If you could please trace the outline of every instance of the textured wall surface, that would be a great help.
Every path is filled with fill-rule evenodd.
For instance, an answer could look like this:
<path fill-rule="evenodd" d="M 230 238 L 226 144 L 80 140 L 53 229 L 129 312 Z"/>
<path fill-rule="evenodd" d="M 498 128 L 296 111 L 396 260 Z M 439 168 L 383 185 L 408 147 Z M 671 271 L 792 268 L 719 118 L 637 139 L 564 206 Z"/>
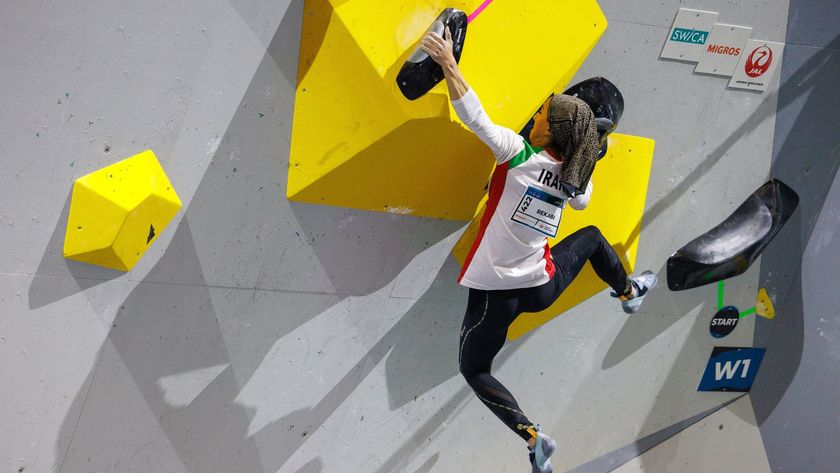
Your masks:
<path fill-rule="evenodd" d="M 5 101 L 0 114 L 0 378 L 0 470 L 36 472 L 379 472 L 524 471 L 527 450 L 471 393 L 457 370 L 457 343 L 467 292 L 454 283 L 459 268 L 450 253 L 464 226 L 450 221 L 288 202 L 285 196 L 303 1 L 188 0 L 69 3 L 4 1 L 0 6 L 0 87 Z M 776 304 L 776 320 L 745 318 L 728 338 L 715 341 L 707 331 L 717 298 L 713 285 L 673 294 L 663 287 L 652 291 L 643 310 L 629 319 L 604 291 L 505 348 L 493 368 L 516 395 L 527 414 L 560 441 L 555 470 L 596 471 L 710 471 L 740 452 L 756 460 L 731 459 L 738 471 L 835 471 L 838 319 L 830 301 L 837 294 L 838 150 L 835 85 L 840 77 L 835 18 L 807 1 L 782 2 L 708 0 L 691 6 L 675 0 L 601 1 L 609 27 L 575 79 L 604 75 L 621 87 L 627 104 L 619 131 L 657 140 L 636 264 L 665 276 L 664 263 L 673 251 L 721 221 L 770 175 L 782 179 L 801 193 L 800 207 L 758 263 L 727 283 L 726 304 L 751 308 L 758 287 L 767 287 Z M 73 179 L 150 147 L 156 153 L 185 207 L 130 273 L 122 273 L 63 259 L 61 253 Z M 753 37 L 787 43 L 783 68 L 764 94 L 728 89 L 726 78 L 694 74 L 692 64 L 657 59 L 678 7 L 718 10 L 721 22 L 754 26 Z M 752 346 L 768 347 L 751 395 L 695 391 L 713 346 Z M 508 58 L 532 66 L 538 57 Z"/>
<path fill-rule="evenodd" d="M 760 277 L 764 285 L 775 292 L 777 308 L 783 316 L 772 321 L 760 320 L 756 330 L 756 344 L 769 347 L 765 369 L 756 381 L 756 391 L 752 397 L 755 413 L 773 470 L 781 472 L 812 471 L 835 471 L 840 460 L 840 451 L 830 444 L 840 430 L 840 416 L 837 411 L 836 394 L 840 389 L 840 322 L 835 300 L 840 291 L 840 241 L 837 236 L 840 228 L 840 138 L 832 130 L 840 130 L 840 119 L 835 112 L 840 106 L 837 86 L 840 75 L 840 34 L 837 30 L 840 13 L 827 2 L 792 0 L 790 12 L 770 174 L 788 182 L 800 195 L 800 207 L 789 225 L 763 258 Z"/>

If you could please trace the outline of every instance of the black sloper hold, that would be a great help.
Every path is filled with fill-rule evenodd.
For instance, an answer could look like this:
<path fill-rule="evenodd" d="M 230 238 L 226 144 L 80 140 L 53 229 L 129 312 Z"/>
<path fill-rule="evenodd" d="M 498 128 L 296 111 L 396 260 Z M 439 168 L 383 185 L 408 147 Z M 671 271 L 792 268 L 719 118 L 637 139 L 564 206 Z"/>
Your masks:
<path fill-rule="evenodd" d="M 795 191 L 779 180 L 771 179 L 752 194 L 723 222 L 690 242 L 671 255 L 667 262 L 667 278 L 669 288 L 674 291 L 689 289 L 727 279 L 745 272 L 779 231 L 797 207 L 799 198 Z"/>
<path fill-rule="evenodd" d="M 444 78 L 443 70 L 435 61 L 418 47 L 410 57 L 405 62 L 397 76 L 396 81 L 400 90 L 407 99 L 414 100 L 424 95 Z M 443 37 L 447 26 L 451 29 L 453 44 L 453 53 L 456 63 L 459 62 L 464 46 L 467 27 L 467 17 L 464 12 L 453 8 L 446 8 L 435 20 L 427 31 L 435 31 Z"/>

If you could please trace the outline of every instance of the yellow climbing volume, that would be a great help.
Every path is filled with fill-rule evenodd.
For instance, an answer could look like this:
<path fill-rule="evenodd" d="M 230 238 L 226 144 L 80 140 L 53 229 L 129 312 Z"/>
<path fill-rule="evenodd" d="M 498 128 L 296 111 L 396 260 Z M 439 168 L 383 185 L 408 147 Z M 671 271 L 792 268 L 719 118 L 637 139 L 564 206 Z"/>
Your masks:
<path fill-rule="evenodd" d="M 74 183 L 63 252 L 66 258 L 124 271 L 131 269 L 181 208 L 181 202 L 153 152 L 148 150 L 79 178 Z"/>
<path fill-rule="evenodd" d="M 488 6 L 481 0 L 409 0 L 389 3 L 371 0 L 305 0 L 286 196 L 292 201 L 455 220 L 472 219 L 495 161 L 488 148 L 459 121 L 450 105 L 444 82 L 416 101 L 408 101 L 397 88 L 396 75 L 428 27 L 445 7 L 459 8 L 468 14 L 487 6 L 469 26 L 461 67 L 494 122 L 518 131 L 551 92 L 564 89 L 608 25 L 595 0 L 566 1 L 546 0 L 495 0 Z"/>

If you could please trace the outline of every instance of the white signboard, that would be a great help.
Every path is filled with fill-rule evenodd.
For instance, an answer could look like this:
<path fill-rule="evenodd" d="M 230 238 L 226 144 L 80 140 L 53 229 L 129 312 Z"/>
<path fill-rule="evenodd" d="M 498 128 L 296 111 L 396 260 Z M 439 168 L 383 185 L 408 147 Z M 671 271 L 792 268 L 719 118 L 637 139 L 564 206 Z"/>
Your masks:
<path fill-rule="evenodd" d="M 674 59 L 693 62 L 698 62 L 704 51 L 710 33 L 718 17 L 719 13 L 681 8 L 678 13 L 659 58 Z"/>
<path fill-rule="evenodd" d="M 757 40 L 749 40 L 743 51 L 733 76 L 728 87 L 760 91 L 767 90 L 770 80 L 778 67 L 781 63 L 784 44 L 782 43 Z"/>
<path fill-rule="evenodd" d="M 730 76 L 734 73 L 743 49 L 752 32 L 752 28 L 725 24 L 715 24 L 707 40 L 703 54 L 694 72 Z"/>

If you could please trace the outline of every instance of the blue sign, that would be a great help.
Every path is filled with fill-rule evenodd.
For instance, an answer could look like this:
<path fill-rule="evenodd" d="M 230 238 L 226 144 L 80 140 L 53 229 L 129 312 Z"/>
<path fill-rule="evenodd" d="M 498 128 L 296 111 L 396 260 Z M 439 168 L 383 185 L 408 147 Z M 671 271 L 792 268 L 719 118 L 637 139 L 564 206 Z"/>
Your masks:
<path fill-rule="evenodd" d="M 714 347 L 705 371 L 698 387 L 698 391 L 725 391 L 748 392 L 752 386 L 765 352 L 765 348 L 737 347 Z"/>

